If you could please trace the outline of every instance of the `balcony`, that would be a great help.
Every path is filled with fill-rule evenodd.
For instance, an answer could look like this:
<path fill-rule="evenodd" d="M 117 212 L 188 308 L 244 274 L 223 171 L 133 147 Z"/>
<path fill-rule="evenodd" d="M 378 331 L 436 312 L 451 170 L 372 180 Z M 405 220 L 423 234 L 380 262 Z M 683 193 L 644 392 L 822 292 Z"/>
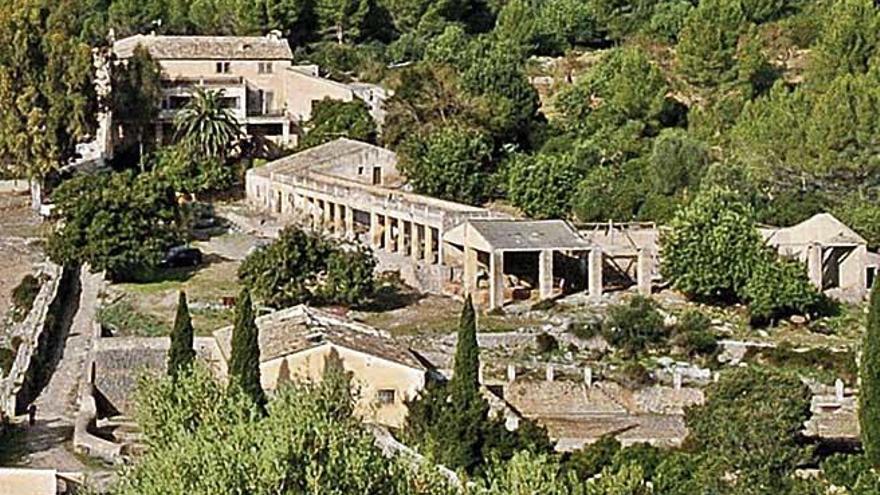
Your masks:
<path fill-rule="evenodd" d="M 161 82 L 162 88 L 183 88 L 196 86 L 205 87 L 212 87 L 216 88 L 221 87 L 238 86 L 244 84 L 244 79 L 240 76 L 213 75 L 202 77 L 187 77 L 163 78 Z"/>

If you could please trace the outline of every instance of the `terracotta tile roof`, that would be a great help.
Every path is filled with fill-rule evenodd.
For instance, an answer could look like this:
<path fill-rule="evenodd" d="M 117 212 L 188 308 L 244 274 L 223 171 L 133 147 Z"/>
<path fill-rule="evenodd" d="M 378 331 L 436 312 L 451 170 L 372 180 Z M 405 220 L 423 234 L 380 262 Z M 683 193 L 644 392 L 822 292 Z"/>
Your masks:
<path fill-rule="evenodd" d="M 152 57 L 158 60 L 291 60 L 293 56 L 287 40 L 273 37 L 197 36 L 135 35 L 115 42 L 113 49 L 116 56 L 123 59 L 131 57 L 138 45 L 144 46 L 150 53 Z"/>
<path fill-rule="evenodd" d="M 371 327 L 344 319 L 316 309 L 300 305 L 257 318 L 256 323 L 260 330 L 259 341 L 261 352 L 261 361 L 265 362 L 329 344 L 343 347 L 381 358 L 416 369 L 426 370 L 432 367 L 423 358 L 384 332 Z M 221 353 L 226 360 L 230 357 L 232 326 L 218 330 L 214 334 Z"/>

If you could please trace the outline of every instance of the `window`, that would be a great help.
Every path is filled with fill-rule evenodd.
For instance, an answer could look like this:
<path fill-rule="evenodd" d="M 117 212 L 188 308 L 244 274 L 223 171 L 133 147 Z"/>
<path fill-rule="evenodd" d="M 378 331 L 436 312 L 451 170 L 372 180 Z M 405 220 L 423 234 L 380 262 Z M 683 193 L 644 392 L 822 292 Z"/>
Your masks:
<path fill-rule="evenodd" d="M 364 173 L 364 167 L 360 166 L 359 168 L 358 166 L 358 175 L 363 175 Z"/>
<path fill-rule="evenodd" d="M 274 69 L 274 66 L 272 62 L 259 62 L 258 65 L 258 73 L 263 74 L 269 74 L 273 73 Z"/>
<path fill-rule="evenodd" d="M 372 180 L 372 184 L 375 185 L 381 185 L 382 183 L 382 168 L 380 167 L 374 167 L 373 169 Z"/>
<path fill-rule="evenodd" d="M 216 73 L 221 74 L 226 74 L 230 72 L 231 67 L 231 63 L 229 62 L 217 62 L 216 65 Z"/>
<path fill-rule="evenodd" d="M 387 405 L 394 404 L 395 400 L 395 389 L 382 389 L 378 391 L 378 401 L 380 405 Z"/>

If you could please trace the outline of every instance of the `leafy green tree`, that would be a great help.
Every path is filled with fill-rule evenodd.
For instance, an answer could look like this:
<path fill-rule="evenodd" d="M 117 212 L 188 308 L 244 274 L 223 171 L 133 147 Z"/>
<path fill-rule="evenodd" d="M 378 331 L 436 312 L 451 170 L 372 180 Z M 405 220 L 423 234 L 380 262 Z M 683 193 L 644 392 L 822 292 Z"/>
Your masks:
<path fill-rule="evenodd" d="M 613 435 L 604 435 L 593 443 L 584 446 L 580 449 L 570 453 L 563 463 L 565 470 L 571 472 L 580 480 L 586 480 L 592 478 L 601 472 L 607 467 L 610 466 L 621 449 L 620 442 L 615 439 Z"/>
<path fill-rule="evenodd" d="M 236 301 L 234 321 L 231 343 L 231 351 L 229 361 L 229 389 L 240 388 L 258 407 L 263 408 L 267 402 L 261 383 L 261 363 L 259 341 L 259 330 L 255 322 L 254 312 L 249 289 L 243 288 Z"/>
<path fill-rule="evenodd" d="M 660 120 L 668 106 L 666 95 L 669 91 L 668 85 L 660 70 L 643 51 L 633 48 L 615 49 L 574 85 L 557 96 L 556 106 L 562 114 L 563 124 L 572 129 L 588 132 L 593 132 L 604 127 L 619 127 L 631 120 L 648 127 L 660 127 Z"/>
<path fill-rule="evenodd" d="M 170 376 L 176 377 L 192 367 L 196 354 L 193 347 L 194 331 L 189 312 L 186 295 L 184 291 L 180 291 L 178 305 L 171 336 L 171 342 L 168 354 L 168 360 L 167 371 Z"/>
<path fill-rule="evenodd" d="M 161 75 L 161 67 L 151 56 L 147 49 L 140 45 L 135 48 L 132 56 L 114 68 L 112 73 L 113 117 L 122 123 L 124 136 L 134 136 L 137 142 L 140 160 L 145 160 L 144 144 L 151 136 L 159 110 L 159 104 L 162 98 Z"/>
<path fill-rule="evenodd" d="M 599 222 L 611 220 L 620 221 L 631 221 L 636 217 L 648 192 L 643 180 L 646 166 L 642 160 L 630 160 L 619 167 L 610 165 L 603 165 L 592 168 L 578 184 L 571 201 L 575 215 L 579 220 L 587 222 Z"/>
<path fill-rule="evenodd" d="M 206 369 L 199 367 L 175 380 L 166 377 L 147 380 L 139 387 L 137 416 L 150 448 L 136 463 L 123 470 L 113 493 L 124 495 L 247 493 L 256 495 L 314 493 L 379 493 L 389 495 L 452 495 L 459 492 L 432 465 L 412 466 L 401 458 L 386 457 L 376 445 L 374 435 L 362 426 L 359 419 L 339 414 L 340 403 L 328 402 L 330 381 L 313 384 L 290 384 L 279 389 L 263 415 L 247 396 L 239 392 L 228 394 Z"/>
<path fill-rule="evenodd" d="M 808 279 L 803 263 L 793 260 L 776 259 L 776 252 L 769 252 L 755 261 L 750 278 L 743 290 L 743 297 L 749 306 L 749 311 L 752 322 L 760 324 L 774 321 L 795 314 L 810 314 L 816 312 L 822 300 L 822 296 Z"/>
<path fill-rule="evenodd" d="M 52 259 L 61 264 L 87 263 L 96 271 L 106 270 L 112 280 L 131 280 L 147 274 L 158 266 L 169 248 L 180 243 L 184 237 L 180 213 L 172 189 L 151 173 L 138 175 L 129 172 L 74 176 L 56 189 L 52 198 L 61 221 L 56 224 L 47 241 L 47 252 Z"/>
<path fill-rule="evenodd" d="M 811 456 L 811 448 L 799 442 L 799 435 L 809 415 L 811 394 L 808 387 L 797 377 L 782 371 L 749 367 L 731 370 L 721 375 L 720 380 L 707 388 L 705 404 L 687 409 L 686 419 L 690 432 L 686 442 L 687 448 L 704 453 L 716 464 L 712 469 L 721 480 L 724 472 L 738 472 L 737 478 L 724 480 L 728 484 L 732 483 L 739 487 L 749 487 L 756 493 L 769 493 L 784 487 L 796 468 Z"/>
<path fill-rule="evenodd" d="M 305 124 L 306 133 L 301 140 L 299 148 L 303 149 L 315 146 L 339 138 L 348 138 L 368 142 L 375 142 L 377 131 L 375 123 L 366 105 L 363 101 L 356 99 L 350 102 L 345 102 L 337 100 L 326 99 L 321 101 L 314 102 L 311 118 Z"/>
<path fill-rule="evenodd" d="M 571 201 L 578 183 L 583 179 L 587 172 L 585 164 L 579 163 L 575 154 L 541 154 L 532 155 L 517 155 L 512 159 L 507 172 L 507 190 L 509 199 L 527 215 L 536 218 L 560 218 L 568 216 L 571 210 Z"/>
<path fill-rule="evenodd" d="M 678 40 L 678 36 L 682 29 L 688 16 L 694 8 L 693 4 L 686 0 L 675 0 L 657 4 L 648 25 L 647 30 L 650 34 L 659 39 L 674 42 Z"/>
<path fill-rule="evenodd" d="M 867 72 L 876 58 L 880 44 L 880 14 L 871 0 L 835 0 L 824 16 L 820 34 L 814 49 L 812 50 L 808 75 L 811 80 L 819 84 L 831 81 L 836 77 L 845 74 L 862 74 Z"/>
<path fill-rule="evenodd" d="M 489 173 L 492 144 L 487 136 L 482 132 L 454 125 L 440 128 L 424 136 L 415 136 L 406 142 L 400 150 L 400 167 L 417 192 L 445 199 L 475 204 L 481 203 L 487 193 L 486 186 Z"/>
<path fill-rule="evenodd" d="M 650 159 L 650 179 L 653 189 L 657 192 L 667 195 L 671 195 L 683 190 L 696 190 L 703 174 L 708 166 L 709 156 L 707 146 L 681 129 L 664 129 L 654 141 Z"/>
<path fill-rule="evenodd" d="M 74 157 L 76 145 L 94 134 L 97 124 L 98 103 L 95 88 L 95 70 L 90 46 L 79 38 L 79 21 L 54 14 L 67 9 L 61 0 L 23 0 L 14 2 L 8 1 L 0 3 L 0 167 L 8 168 L 12 175 L 40 181 Z"/>
<path fill-rule="evenodd" d="M 373 294 L 375 290 L 375 271 L 377 263 L 375 258 L 369 248 L 359 246 L 336 249 L 327 257 L 326 279 L 320 292 L 322 298 L 329 301 L 355 307 L 364 305 Z"/>
<path fill-rule="evenodd" d="M 871 292 L 868 314 L 866 324 L 866 332 L 862 342 L 859 374 L 860 382 L 859 405 L 859 419 L 863 447 L 868 461 L 876 468 L 880 465 L 880 284 L 876 284 Z"/>
<path fill-rule="evenodd" d="M 292 226 L 282 230 L 275 242 L 258 249 L 246 258 L 239 268 L 238 277 L 251 290 L 254 297 L 265 305 L 281 308 L 307 302 L 316 302 L 328 304 L 362 305 L 371 298 L 374 287 L 374 273 L 376 262 L 369 250 L 330 240 Z"/>
<path fill-rule="evenodd" d="M 321 30 L 331 36 L 339 45 L 349 41 L 359 40 L 365 20 L 371 11 L 371 3 L 367 0 L 315 0 L 314 7 Z"/>
<path fill-rule="evenodd" d="M 237 179 L 236 174 L 239 167 L 218 157 L 204 156 L 186 141 L 182 141 L 175 144 L 161 148 L 153 155 L 152 159 L 155 172 L 166 180 L 173 186 L 176 191 L 194 194 L 212 191 L 222 191 L 231 187 Z"/>
<path fill-rule="evenodd" d="M 750 278 L 755 261 L 761 256 L 763 242 L 753 222 L 753 212 L 750 206 L 738 199 L 737 195 L 729 190 L 715 187 L 701 192 L 691 204 L 680 210 L 670 224 L 670 231 L 661 237 L 661 245 L 664 261 L 661 268 L 664 277 L 678 289 L 694 297 L 705 299 L 737 300 Z"/>
<path fill-rule="evenodd" d="M 679 35 L 679 42 L 677 46 L 677 53 L 682 71 L 690 81 L 703 86 L 711 86 L 732 80 L 735 75 L 737 41 L 746 20 L 741 0 L 708 0 L 700 2 L 689 15 Z"/>
<path fill-rule="evenodd" d="M 529 495 L 533 494 L 560 495 L 573 495 L 580 492 L 573 491 L 577 483 L 571 475 L 566 476 L 560 473 L 559 465 L 551 456 L 543 454 L 535 454 L 528 452 L 522 452 L 517 454 L 507 462 L 502 462 L 497 459 L 490 463 L 485 476 L 485 480 L 480 483 L 475 491 L 484 495 Z"/>
<path fill-rule="evenodd" d="M 210 91 L 197 87 L 192 98 L 183 109 L 178 112 L 175 117 L 176 132 L 178 139 L 184 142 L 203 157 L 211 157 L 225 160 L 234 146 L 238 143 L 241 133 L 240 124 L 228 108 L 224 107 L 223 91 Z"/>

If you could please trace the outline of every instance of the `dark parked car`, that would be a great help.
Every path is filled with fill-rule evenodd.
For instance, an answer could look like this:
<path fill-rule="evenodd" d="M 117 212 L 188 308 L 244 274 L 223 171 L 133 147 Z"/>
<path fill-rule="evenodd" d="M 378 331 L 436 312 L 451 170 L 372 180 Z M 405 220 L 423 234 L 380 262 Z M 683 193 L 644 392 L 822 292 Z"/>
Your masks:
<path fill-rule="evenodd" d="M 169 250 L 161 264 L 161 266 L 170 268 L 177 267 L 194 267 L 200 265 L 202 262 L 202 252 L 197 248 L 185 246 L 177 246 Z"/>

